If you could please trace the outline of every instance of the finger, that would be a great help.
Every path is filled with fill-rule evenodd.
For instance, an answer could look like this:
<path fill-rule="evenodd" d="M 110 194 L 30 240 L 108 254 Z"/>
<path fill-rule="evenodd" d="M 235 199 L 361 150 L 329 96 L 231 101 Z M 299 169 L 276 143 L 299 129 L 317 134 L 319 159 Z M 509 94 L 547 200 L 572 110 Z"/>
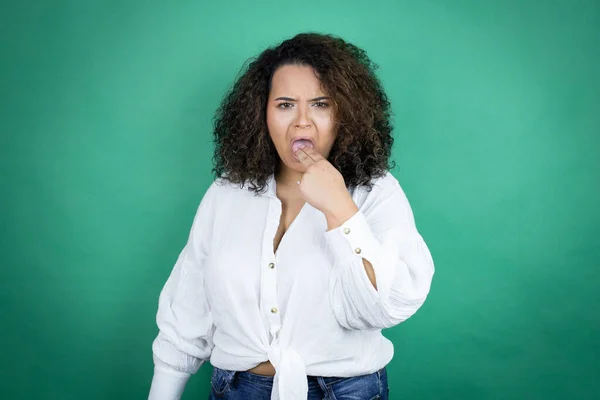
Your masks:
<path fill-rule="evenodd" d="M 324 159 L 324 157 L 318 152 L 313 148 L 307 147 L 302 148 L 302 150 L 315 162 L 319 161 Z"/>
<path fill-rule="evenodd" d="M 315 162 L 304 150 L 303 148 L 295 153 L 297 157 L 302 164 L 306 166 L 309 166 L 315 163 Z"/>

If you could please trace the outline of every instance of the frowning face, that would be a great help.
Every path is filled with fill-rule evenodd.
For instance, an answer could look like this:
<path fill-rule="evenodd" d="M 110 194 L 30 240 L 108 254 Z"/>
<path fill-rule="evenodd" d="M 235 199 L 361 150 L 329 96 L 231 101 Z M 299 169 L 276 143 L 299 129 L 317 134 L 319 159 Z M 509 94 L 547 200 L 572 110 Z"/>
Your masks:
<path fill-rule="evenodd" d="M 306 146 L 311 146 L 324 157 L 328 157 L 336 137 L 332 100 L 322 91 L 321 84 L 312 67 L 303 65 L 284 65 L 277 69 L 273 76 L 271 88 L 267 105 L 267 124 L 270 136 L 282 161 L 282 168 L 287 168 L 299 172 L 304 172 L 305 168 L 294 154 L 297 149 Z"/>

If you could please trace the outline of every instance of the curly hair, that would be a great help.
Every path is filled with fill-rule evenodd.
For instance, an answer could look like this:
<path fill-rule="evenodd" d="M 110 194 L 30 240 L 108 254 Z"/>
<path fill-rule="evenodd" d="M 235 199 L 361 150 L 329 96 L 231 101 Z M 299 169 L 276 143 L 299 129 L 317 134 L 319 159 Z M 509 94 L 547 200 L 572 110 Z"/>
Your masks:
<path fill-rule="evenodd" d="M 378 66 L 369 59 L 365 51 L 334 35 L 314 33 L 301 33 L 273 47 L 264 50 L 258 57 L 250 60 L 246 69 L 239 75 L 230 91 L 224 97 L 213 119 L 215 148 L 213 158 L 213 172 L 217 178 L 223 178 L 234 184 L 249 185 L 248 189 L 258 194 L 265 191 L 269 177 L 281 169 L 281 161 L 269 134 L 266 119 L 266 110 L 273 75 L 280 66 L 292 64 L 311 66 L 320 80 L 322 87 L 332 100 L 334 124 L 337 135 L 328 158 L 329 162 L 341 172 L 347 187 L 365 185 L 369 191 L 372 187 L 372 179 L 382 176 L 396 164 L 389 161 L 393 142 L 390 103 L 375 72 Z"/>

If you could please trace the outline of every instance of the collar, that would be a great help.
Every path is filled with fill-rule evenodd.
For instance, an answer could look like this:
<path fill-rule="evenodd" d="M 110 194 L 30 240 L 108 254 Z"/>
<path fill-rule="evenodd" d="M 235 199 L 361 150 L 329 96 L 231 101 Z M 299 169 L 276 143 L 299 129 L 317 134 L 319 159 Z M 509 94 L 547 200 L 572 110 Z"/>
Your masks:
<path fill-rule="evenodd" d="M 267 182 L 267 190 L 265 195 L 268 197 L 276 198 L 276 184 L 275 175 L 271 174 L 268 179 Z"/>

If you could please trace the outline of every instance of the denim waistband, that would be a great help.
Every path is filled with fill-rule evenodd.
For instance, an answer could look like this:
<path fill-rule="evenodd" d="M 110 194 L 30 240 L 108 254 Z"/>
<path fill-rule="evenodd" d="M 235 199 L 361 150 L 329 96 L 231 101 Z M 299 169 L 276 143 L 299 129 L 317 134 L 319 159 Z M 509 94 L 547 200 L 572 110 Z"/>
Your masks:
<path fill-rule="evenodd" d="M 230 381 L 234 378 L 240 379 L 252 382 L 261 386 L 272 387 L 273 383 L 274 377 L 270 376 L 261 375 L 246 371 L 233 371 L 220 369 L 216 367 L 212 367 L 219 370 L 219 372 L 229 376 Z M 320 387 L 317 376 L 307 376 L 309 389 L 316 389 Z M 328 385 L 344 380 L 344 377 L 321 377 L 324 383 Z M 385 367 L 380 370 L 373 373 L 382 372 L 385 368 Z"/>

